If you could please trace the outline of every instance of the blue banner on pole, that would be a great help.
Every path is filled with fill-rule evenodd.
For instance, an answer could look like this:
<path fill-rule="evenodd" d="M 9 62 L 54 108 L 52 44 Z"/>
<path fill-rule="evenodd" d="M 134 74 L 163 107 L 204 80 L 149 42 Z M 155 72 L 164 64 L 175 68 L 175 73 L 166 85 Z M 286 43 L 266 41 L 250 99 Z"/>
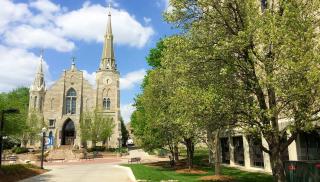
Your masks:
<path fill-rule="evenodd" d="M 54 141 L 54 137 L 52 136 L 50 137 L 48 137 L 48 141 L 47 145 L 49 146 L 53 146 Z"/>

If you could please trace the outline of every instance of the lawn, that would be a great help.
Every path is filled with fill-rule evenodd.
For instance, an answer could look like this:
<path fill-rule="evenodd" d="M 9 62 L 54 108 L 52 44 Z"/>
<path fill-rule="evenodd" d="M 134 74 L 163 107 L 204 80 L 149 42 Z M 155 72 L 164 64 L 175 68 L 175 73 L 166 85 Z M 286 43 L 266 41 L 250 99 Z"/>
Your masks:
<path fill-rule="evenodd" d="M 167 162 L 162 162 L 150 164 L 132 164 L 124 165 L 131 168 L 137 180 L 146 180 L 154 182 L 158 182 L 162 180 L 177 180 L 181 182 L 191 182 L 200 181 L 199 177 L 214 175 L 214 171 L 212 167 L 209 166 L 208 161 L 208 151 L 203 149 L 199 149 L 195 151 L 194 161 L 195 168 L 209 173 L 205 174 L 182 174 L 175 171 L 177 169 L 185 168 L 186 165 L 184 160 L 179 161 L 179 166 L 175 169 L 171 168 Z M 234 182 L 272 182 L 272 176 L 267 174 L 261 173 L 255 173 L 242 171 L 238 169 L 229 167 L 222 167 L 222 175 L 229 176 L 234 178 Z M 183 158 L 185 154 L 183 150 L 180 153 Z"/>
<path fill-rule="evenodd" d="M 175 172 L 175 170 L 169 168 L 159 167 L 150 166 L 141 164 L 127 164 L 129 165 L 124 165 L 131 168 L 137 180 L 148 180 L 154 182 L 158 182 L 162 180 L 177 180 L 183 182 L 189 182 L 200 181 L 199 178 L 203 176 L 213 175 L 213 171 L 208 168 L 202 168 L 200 169 L 209 172 L 206 174 L 179 174 Z M 233 177 L 234 177 L 235 181 L 238 182 L 271 182 L 273 178 L 269 175 L 260 173 L 255 173 L 245 172 L 234 168 L 224 167 L 223 167 L 222 171 L 223 175 L 227 175 Z"/>

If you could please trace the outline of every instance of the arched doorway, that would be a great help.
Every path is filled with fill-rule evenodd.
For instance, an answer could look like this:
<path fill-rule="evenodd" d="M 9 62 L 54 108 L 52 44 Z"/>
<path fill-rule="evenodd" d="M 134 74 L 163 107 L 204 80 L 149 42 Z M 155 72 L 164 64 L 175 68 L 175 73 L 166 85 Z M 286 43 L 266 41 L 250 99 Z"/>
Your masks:
<path fill-rule="evenodd" d="M 75 129 L 74 122 L 70 119 L 68 119 L 64 124 L 62 130 L 62 138 L 61 145 L 72 145 L 74 144 L 75 134 Z"/>

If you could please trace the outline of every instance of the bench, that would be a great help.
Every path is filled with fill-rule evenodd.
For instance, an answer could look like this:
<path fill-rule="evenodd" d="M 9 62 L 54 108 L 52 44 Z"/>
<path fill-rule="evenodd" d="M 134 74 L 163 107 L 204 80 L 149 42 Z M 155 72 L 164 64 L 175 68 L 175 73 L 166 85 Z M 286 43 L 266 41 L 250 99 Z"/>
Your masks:
<path fill-rule="evenodd" d="M 47 160 L 49 161 L 48 162 L 60 161 L 63 162 L 65 161 L 65 158 L 51 158 Z"/>
<path fill-rule="evenodd" d="M 2 161 L 15 162 L 17 161 L 17 156 L 8 156 L 7 158 L 2 160 Z"/>
<path fill-rule="evenodd" d="M 130 158 L 128 161 L 128 163 L 134 163 L 132 162 L 141 163 L 141 158 L 139 157 L 133 157 L 135 158 Z"/>

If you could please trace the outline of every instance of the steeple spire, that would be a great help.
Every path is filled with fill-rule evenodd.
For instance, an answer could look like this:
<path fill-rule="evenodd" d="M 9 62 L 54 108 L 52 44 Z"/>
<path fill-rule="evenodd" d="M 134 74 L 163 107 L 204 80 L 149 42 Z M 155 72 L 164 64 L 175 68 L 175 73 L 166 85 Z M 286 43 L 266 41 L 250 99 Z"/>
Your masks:
<path fill-rule="evenodd" d="M 111 20 L 111 6 L 109 3 L 109 8 L 107 25 L 104 43 L 101 61 L 99 70 L 112 70 L 116 69 L 115 65 L 115 61 L 113 43 L 112 25 Z"/>
<path fill-rule="evenodd" d="M 31 87 L 31 90 L 36 91 L 40 91 L 45 89 L 45 85 L 43 69 L 43 51 L 42 49 L 40 56 L 40 61 L 36 74 L 34 81 Z"/>
<path fill-rule="evenodd" d="M 73 55 L 72 60 L 71 71 L 75 71 L 76 69 L 75 61 L 76 57 L 74 56 Z"/>

